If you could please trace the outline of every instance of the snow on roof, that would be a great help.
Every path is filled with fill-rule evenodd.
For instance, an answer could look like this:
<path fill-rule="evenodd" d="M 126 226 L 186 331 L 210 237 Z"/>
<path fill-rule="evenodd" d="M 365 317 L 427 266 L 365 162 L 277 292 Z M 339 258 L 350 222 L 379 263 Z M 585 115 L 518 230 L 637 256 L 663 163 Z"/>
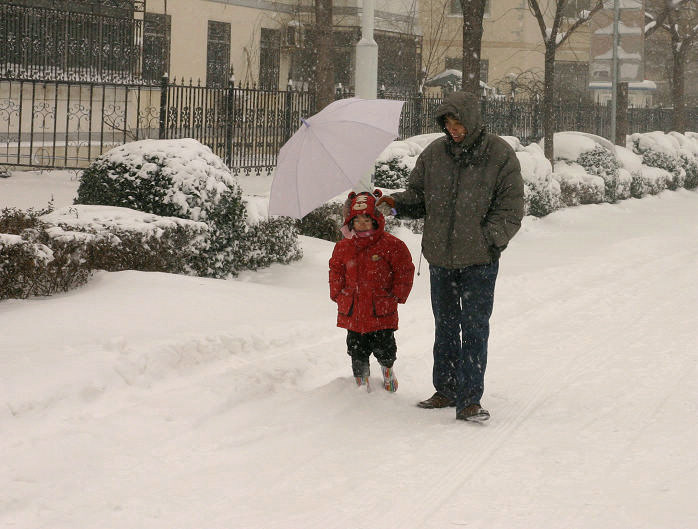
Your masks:
<path fill-rule="evenodd" d="M 447 69 L 430 78 L 427 82 L 433 82 L 446 77 L 453 76 L 458 78 L 462 78 L 462 71 L 455 69 Z M 480 80 L 480 86 L 483 88 L 490 89 L 494 89 L 486 83 Z"/>

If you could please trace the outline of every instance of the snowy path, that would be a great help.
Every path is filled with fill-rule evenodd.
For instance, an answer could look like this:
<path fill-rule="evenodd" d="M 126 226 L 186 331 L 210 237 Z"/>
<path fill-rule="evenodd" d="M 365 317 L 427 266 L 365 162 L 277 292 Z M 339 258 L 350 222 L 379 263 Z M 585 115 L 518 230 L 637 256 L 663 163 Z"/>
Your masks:
<path fill-rule="evenodd" d="M 494 418 L 485 426 L 454 421 L 454 409 L 423 411 L 413 404 L 430 394 L 432 324 L 425 264 L 408 304 L 402 308 L 397 369 L 401 389 L 393 395 L 379 389 L 369 394 L 352 386 L 341 330 L 334 328 L 333 306 L 327 298 L 326 266 L 331 244 L 304 238 L 305 258 L 299 263 L 248 274 L 229 282 L 141 273 L 100 274 L 85 289 L 45 300 L 15 301 L 0 303 L 1 451 L 7 470 L 0 473 L 0 528 L 261 528 L 346 529 L 386 527 L 400 529 L 679 528 L 698 527 L 696 448 L 696 357 L 698 341 L 698 193 L 681 191 L 619 204 L 577 207 L 540 219 L 529 218 L 503 259 L 497 288 L 485 401 Z M 419 238 L 402 233 L 417 261 Z"/>

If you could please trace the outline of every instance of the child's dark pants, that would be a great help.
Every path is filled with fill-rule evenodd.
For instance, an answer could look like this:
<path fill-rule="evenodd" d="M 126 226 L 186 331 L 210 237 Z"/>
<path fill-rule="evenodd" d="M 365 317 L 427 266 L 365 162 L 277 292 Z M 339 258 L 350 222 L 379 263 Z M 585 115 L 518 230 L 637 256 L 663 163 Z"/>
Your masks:
<path fill-rule="evenodd" d="M 394 336 L 394 330 L 389 329 L 366 333 L 360 333 L 349 330 L 347 332 L 347 343 L 348 353 L 352 359 L 352 367 L 354 376 L 368 376 L 369 360 L 370 355 L 373 353 L 380 365 L 387 367 L 392 367 L 396 357 L 397 348 Z"/>

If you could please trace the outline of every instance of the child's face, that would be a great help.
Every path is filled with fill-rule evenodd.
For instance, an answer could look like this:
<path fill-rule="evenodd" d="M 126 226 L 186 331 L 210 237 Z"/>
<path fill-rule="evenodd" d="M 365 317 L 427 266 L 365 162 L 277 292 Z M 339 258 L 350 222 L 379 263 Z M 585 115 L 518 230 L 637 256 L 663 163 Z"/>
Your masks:
<path fill-rule="evenodd" d="M 365 231 L 369 230 L 373 228 L 372 219 L 370 216 L 363 214 L 359 214 L 354 218 L 353 223 L 353 227 L 355 231 Z"/>

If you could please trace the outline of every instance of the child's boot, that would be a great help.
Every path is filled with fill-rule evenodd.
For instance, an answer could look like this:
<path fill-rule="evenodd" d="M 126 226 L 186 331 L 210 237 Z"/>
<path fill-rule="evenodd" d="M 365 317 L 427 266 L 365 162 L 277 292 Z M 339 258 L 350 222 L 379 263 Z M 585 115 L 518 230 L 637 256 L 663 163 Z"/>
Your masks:
<path fill-rule="evenodd" d="M 354 376 L 357 386 L 362 387 L 360 386 L 365 386 L 367 391 L 367 392 L 371 392 L 371 388 L 368 376 Z"/>
<path fill-rule="evenodd" d="M 356 361 L 352 361 L 352 365 L 354 376 L 356 383 L 358 387 L 365 386 L 368 393 L 371 391 L 369 380 L 370 372 L 370 366 L 368 362 Z"/>
<path fill-rule="evenodd" d="M 395 372 L 393 367 L 389 367 L 381 366 L 381 369 L 383 377 L 383 385 L 385 390 L 391 392 L 396 392 L 398 388 L 398 382 L 396 377 Z"/>

